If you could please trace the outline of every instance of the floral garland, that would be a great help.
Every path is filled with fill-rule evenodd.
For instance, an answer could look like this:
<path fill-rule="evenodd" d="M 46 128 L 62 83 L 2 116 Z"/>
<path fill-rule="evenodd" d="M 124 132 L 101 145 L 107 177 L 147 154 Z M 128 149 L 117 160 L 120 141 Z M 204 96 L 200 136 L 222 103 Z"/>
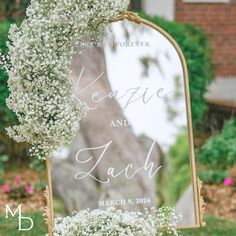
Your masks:
<path fill-rule="evenodd" d="M 19 121 L 19 125 L 7 128 L 8 135 L 18 142 L 27 142 L 31 144 L 30 155 L 43 159 L 50 155 L 52 150 L 65 144 L 70 143 L 78 131 L 80 119 L 85 115 L 87 109 L 85 104 L 81 102 L 74 102 L 72 86 L 72 81 L 69 80 L 70 66 L 76 45 L 82 40 L 93 35 L 101 35 L 108 24 L 109 19 L 113 18 L 126 10 L 130 0 L 32 0 L 26 12 L 27 16 L 19 28 L 14 24 L 10 27 L 8 44 L 9 52 L 6 57 L 0 52 L 0 66 L 5 69 L 9 77 L 8 83 L 11 94 L 7 100 L 7 104 L 10 109 L 15 112 Z"/>
<path fill-rule="evenodd" d="M 110 208 L 106 211 L 102 210 L 95 210 L 91 211 L 87 210 L 84 210 L 78 213 L 73 213 L 75 215 L 62 218 L 58 218 L 55 220 L 54 233 L 55 236 L 79 236 L 77 235 L 86 236 L 164 236 L 165 234 L 178 236 L 180 234 L 176 228 L 182 217 L 181 214 L 177 215 L 174 208 L 166 207 L 161 207 L 163 208 L 147 210 L 145 213 L 135 212 L 123 212 L 114 208 Z"/>

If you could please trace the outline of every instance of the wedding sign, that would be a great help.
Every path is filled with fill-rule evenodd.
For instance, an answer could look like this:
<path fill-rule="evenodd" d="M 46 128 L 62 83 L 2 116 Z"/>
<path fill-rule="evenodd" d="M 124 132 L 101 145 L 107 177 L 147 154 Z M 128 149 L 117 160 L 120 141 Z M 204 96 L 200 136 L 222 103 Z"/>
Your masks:
<path fill-rule="evenodd" d="M 65 225 L 69 224 L 68 220 L 63 221 L 63 217 L 77 214 L 77 219 L 97 216 L 101 218 L 105 216 L 135 217 L 143 220 L 152 218 L 153 222 L 163 213 L 166 217 L 166 224 L 174 225 L 178 228 L 185 228 L 198 227 L 203 224 L 202 219 L 200 192 L 200 186 L 196 175 L 193 145 L 189 91 L 187 68 L 181 51 L 173 39 L 161 29 L 142 19 L 113 22 L 103 40 L 96 40 L 90 39 L 80 42 L 77 48 L 77 52 L 72 61 L 71 78 L 73 82 L 74 98 L 75 103 L 85 103 L 87 107 L 87 113 L 80 122 L 80 131 L 74 140 L 71 146 L 65 146 L 54 153 L 51 165 L 52 185 L 52 208 L 54 217 Z M 178 179 L 182 178 L 184 173 L 185 186 L 178 186 Z M 184 168 L 176 169 L 174 165 L 180 160 Z M 160 228 L 165 226 L 158 221 Z"/>
<path fill-rule="evenodd" d="M 178 229 L 204 226 L 203 218 L 204 202 L 201 196 L 201 183 L 196 175 L 187 66 L 181 50 L 172 37 L 162 29 L 134 13 L 127 11 L 130 2 L 126 0 L 86 1 L 82 0 L 58 1 L 41 1 L 33 0 L 26 10 L 26 18 L 20 26 L 12 24 L 9 31 L 7 56 L 0 51 L 0 67 L 5 70 L 8 77 L 9 96 L 6 100 L 7 107 L 14 112 L 18 123 L 6 128 L 6 133 L 17 142 L 30 144 L 29 157 L 46 162 L 47 184 L 44 193 L 47 203 L 43 215 L 47 224 L 49 236 L 105 235 L 124 236 L 156 236 L 164 233 L 178 235 Z M 15 181 L 16 190 L 24 190 L 23 198 L 31 195 L 33 187 L 28 183 L 21 183 L 21 178 L 17 175 Z M 19 225 L 22 218 L 30 220 L 33 226 L 32 219 L 21 215 L 21 204 L 14 214 L 8 205 L 5 210 L 13 216 L 19 211 Z M 10 185 L 6 183 L 3 187 L 4 194 L 11 194 Z"/>

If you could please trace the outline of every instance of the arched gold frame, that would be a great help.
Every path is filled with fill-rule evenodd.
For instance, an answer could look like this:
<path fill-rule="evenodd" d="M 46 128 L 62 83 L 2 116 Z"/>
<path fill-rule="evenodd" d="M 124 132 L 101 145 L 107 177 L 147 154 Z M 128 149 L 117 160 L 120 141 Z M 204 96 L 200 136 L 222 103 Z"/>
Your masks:
<path fill-rule="evenodd" d="M 196 225 L 188 226 L 178 227 L 178 229 L 188 229 L 204 227 L 206 224 L 204 221 L 205 203 L 203 198 L 201 195 L 202 184 L 196 173 L 196 168 L 194 150 L 192 119 L 190 100 L 189 84 L 187 64 L 185 58 L 181 49 L 175 40 L 164 30 L 151 22 L 140 17 L 136 14 L 129 11 L 115 18 L 110 20 L 111 23 L 126 20 L 128 20 L 137 24 L 142 24 L 147 26 L 155 30 L 160 33 L 170 42 L 177 52 L 182 65 L 184 78 L 185 95 L 186 99 L 185 98 L 186 103 L 187 113 L 188 133 L 189 137 L 189 152 L 190 158 L 191 174 L 193 189 L 194 197 L 195 213 Z M 44 215 L 45 221 L 48 227 L 49 236 L 53 236 L 54 215 L 53 208 L 52 184 L 51 175 L 51 170 L 50 157 L 46 161 L 47 176 L 48 184 L 45 191 L 45 195 L 47 206 L 46 206 Z"/>

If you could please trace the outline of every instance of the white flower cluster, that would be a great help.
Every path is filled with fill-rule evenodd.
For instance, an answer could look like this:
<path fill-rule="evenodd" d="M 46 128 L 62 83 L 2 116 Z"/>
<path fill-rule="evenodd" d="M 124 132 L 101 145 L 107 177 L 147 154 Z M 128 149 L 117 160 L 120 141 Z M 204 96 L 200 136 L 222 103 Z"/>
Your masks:
<path fill-rule="evenodd" d="M 104 30 L 110 19 L 114 17 L 127 9 L 129 0 L 32 0 L 26 12 L 27 16 L 19 28 L 14 23 L 11 27 L 9 33 L 9 53 L 7 57 L 0 55 L 0 64 L 6 71 L 9 77 L 8 83 L 11 94 L 7 100 L 7 104 L 10 109 L 16 113 L 20 124 L 6 129 L 8 134 L 18 142 L 28 142 L 33 145 L 29 153 L 33 156 L 43 159 L 56 147 L 69 143 L 73 139 L 79 128 L 79 121 L 86 112 L 86 105 L 82 103 L 78 104 L 73 101 L 72 83 L 69 79 L 70 69 L 70 65 L 76 46 L 83 38 L 100 33 Z"/>
<path fill-rule="evenodd" d="M 135 212 L 123 212 L 114 208 L 110 208 L 106 211 L 102 210 L 92 210 L 94 211 L 85 210 L 78 213 L 74 213 L 74 215 L 70 217 L 58 218 L 55 220 L 54 233 L 55 236 L 163 236 L 167 234 L 170 235 L 179 235 L 176 228 L 182 217 L 181 215 L 177 215 L 174 208 L 167 207 L 163 207 L 163 208 L 147 210 L 145 213 Z"/>
<path fill-rule="evenodd" d="M 8 73 L 10 71 L 9 58 L 6 56 L 0 51 L 0 67 L 6 71 Z"/>

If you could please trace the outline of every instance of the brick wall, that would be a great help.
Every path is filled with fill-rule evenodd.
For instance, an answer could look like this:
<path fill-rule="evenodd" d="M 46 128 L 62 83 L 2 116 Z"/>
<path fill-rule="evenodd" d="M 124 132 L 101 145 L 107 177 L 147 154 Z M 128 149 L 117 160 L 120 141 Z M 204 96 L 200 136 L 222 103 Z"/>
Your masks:
<path fill-rule="evenodd" d="M 236 0 L 231 0 L 230 3 L 185 3 L 181 0 L 176 0 L 176 20 L 180 22 L 185 22 L 197 25 L 204 29 L 208 34 L 212 44 L 214 52 L 214 62 L 216 66 L 216 70 L 217 76 L 236 76 Z"/>

